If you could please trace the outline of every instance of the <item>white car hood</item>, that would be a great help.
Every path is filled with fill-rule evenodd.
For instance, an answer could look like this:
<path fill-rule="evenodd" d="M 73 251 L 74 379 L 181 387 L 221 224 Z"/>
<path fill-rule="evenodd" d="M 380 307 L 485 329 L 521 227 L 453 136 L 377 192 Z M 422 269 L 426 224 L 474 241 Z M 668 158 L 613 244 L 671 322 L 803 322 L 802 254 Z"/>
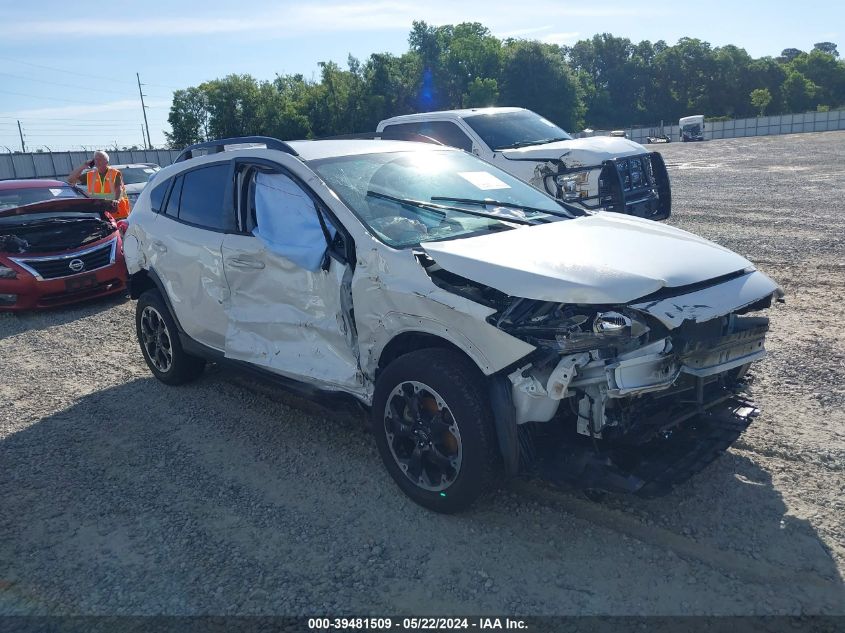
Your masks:
<path fill-rule="evenodd" d="M 587 304 L 613 304 L 626 303 L 666 287 L 686 286 L 745 269 L 752 265 L 749 261 L 727 249 L 685 231 L 647 220 L 606 213 L 551 223 L 531 226 L 481 236 L 421 244 L 422 248 L 445 270 L 496 289 L 508 295 L 546 301 Z"/>
<path fill-rule="evenodd" d="M 505 158 L 515 160 L 534 160 L 538 161 L 562 159 L 569 166 L 573 167 L 581 165 L 588 166 L 600 165 L 602 161 L 618 157 L 642 154 L 648 151 L 642 145 L 623 138 L 598 136 L 586 138 L 561 141 L 515 149 L 501 150 L 502 154 Z"/>

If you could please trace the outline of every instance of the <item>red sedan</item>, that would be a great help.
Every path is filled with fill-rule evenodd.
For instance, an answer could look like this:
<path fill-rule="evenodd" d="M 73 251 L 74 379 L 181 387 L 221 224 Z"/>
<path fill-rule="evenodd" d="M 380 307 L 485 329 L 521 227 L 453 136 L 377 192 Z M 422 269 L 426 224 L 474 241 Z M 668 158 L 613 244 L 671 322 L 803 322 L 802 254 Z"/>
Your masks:
<path fill-rule="evenodd" d="M 127 272 L 123 258 L 121 236 L 110 213 L 111 201 L 88 198 L 78 189 L 58 180 L 0 180 L 0 310 L 23 310 L 57 306 L 123 291 L 126 287 Z"/>

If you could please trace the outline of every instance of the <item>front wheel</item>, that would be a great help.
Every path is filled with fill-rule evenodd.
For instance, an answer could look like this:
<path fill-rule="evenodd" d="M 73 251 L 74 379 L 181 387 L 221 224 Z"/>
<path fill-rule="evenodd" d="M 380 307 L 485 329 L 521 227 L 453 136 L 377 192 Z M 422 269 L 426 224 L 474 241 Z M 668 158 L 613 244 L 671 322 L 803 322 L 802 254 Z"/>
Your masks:
<path fill-rule="evenodd" d="M 403 355 L 391 363 L 377 379 L 372 411 L 373 429 L 379 451 L 387 470 L 398 485 L 413 501 L 427 508 L 444 513 L 456 512 L 466 508 L 491 486 L 495 479 L 498 461 L 491 412 L 482 375 L 470 361 L 457 352 L 443 349 L 426 349 Z"/>

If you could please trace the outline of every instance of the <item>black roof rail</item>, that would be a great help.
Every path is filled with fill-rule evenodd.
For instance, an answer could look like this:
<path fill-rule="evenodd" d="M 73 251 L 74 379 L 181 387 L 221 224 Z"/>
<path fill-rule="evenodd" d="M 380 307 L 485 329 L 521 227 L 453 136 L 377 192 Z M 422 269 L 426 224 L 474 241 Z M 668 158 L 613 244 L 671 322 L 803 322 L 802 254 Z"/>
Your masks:
<path fill-rule="evenodd" d="M 194 144 L 186 148 L 179 154 L 174 163 L 177 163 L 192 158 L 194 150 L 204 149 L 208 150 L 207 154 L 219 153 L 225 151 L 225 146 L 229 145 L 255 143 L 256 144 L 264 144 L 267 149 L 279 150 L 297 157 L 298 154 L 288 143 L 272 137 L 260 136 L 245 136 L 243 137 L 237 137 L 221 139 Z"/>

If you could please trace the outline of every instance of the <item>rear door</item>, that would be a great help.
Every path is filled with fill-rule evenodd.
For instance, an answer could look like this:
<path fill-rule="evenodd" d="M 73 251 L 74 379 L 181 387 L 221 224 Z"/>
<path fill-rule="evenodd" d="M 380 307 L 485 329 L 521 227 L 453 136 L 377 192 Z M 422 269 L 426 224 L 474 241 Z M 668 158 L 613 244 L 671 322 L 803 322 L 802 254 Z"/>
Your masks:
<path fill-rule="evenodd" d="M 268 161 L 240 159 L 236 166 L 239 233 L 225 235 L 223 242 L 223 264 L 230 294 L 225 349 L 226 357 L 259 365 L 276 373 L 325 388 L 364 394 L 362 374 L 359 370 L 356 333 L 353 320 L 350 289 L 354 248 L 350 238 L 312 191 L 289 170 L 280 164 Z M 290 159 L 292 170 L 299 162 Z"/>
<path fill-rule="evenodd" d="M 199 166 L 181 173 L 171 180 L 155 224 L 155 233 L 150 245 L 150 265 L 164 284 L 168 297 L 181 326 L 192 339 L 223 352 L 228 322 L 223 305 L 228 301 L 228 288 L 223 271 L 222 246 L 224 233 L 235 228 L 231 181 L 233 166 L 230 160 Z"/>

